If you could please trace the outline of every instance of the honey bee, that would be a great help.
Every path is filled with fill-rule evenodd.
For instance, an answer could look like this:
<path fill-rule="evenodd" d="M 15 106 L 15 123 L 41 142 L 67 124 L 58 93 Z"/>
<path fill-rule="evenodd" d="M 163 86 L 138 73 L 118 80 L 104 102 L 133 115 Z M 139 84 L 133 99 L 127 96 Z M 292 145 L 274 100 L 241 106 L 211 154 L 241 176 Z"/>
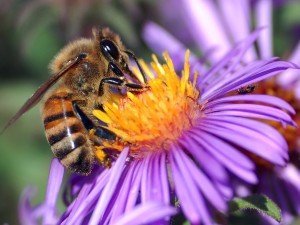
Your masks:
<path fill-rule="evenodd" d="M 102 109 L 102 104 L 108 97 L 112 85 L 118 89 L 125 88 L 129 91 L 139 92 L 145 90 L 146 86 L 146 77 L 134 54 L 123 45 L 119 36 L 107 28 L 102 29 L 94 28 L 92 39 L 83 38 L 70 43 L 59 52 L 50 65 L 52 74 L 51 78 L 41 85 L 37 90 L 11 119 L 4 128 L 3 131 L 11 125 L 26 112 L 33 107 L 44 97 L 44 101 L 41 110 L 42 118 L 44 125 L 46 137 L 53 153 L 67 169 L 83 175 L 87 175 L 91 172 L 95 159 L 94 147 L 96 142 L 91 136 L 91 130 L 95 129 L 94 136 L 99 137 L 98 144 L 101 144 L 101 139 L 104 139 L 113 141 L 117 138 L 115 134 L 107 129 L 102 125 L 97 124 L 97 119 L 93 117 L 92 112 L 95 109 Z M 144 83 L 140 82 L 137 77 L 133 74 L 129 67 L 129 58 L 132 58 L 137 64 L 144 79 Z M 124 75 L 127 74 L 134 82 L 129 82 L 129 78 Z"/>

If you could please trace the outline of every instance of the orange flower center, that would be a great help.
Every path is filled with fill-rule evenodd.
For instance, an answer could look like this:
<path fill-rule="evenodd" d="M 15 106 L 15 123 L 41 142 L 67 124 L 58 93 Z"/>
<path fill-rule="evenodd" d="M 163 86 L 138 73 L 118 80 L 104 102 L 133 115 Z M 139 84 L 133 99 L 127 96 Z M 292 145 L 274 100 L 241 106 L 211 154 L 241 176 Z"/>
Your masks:
<path fill-rule="evenodd" d="M 104 104 L 104 112 L 99 110 L 94 111 L 95 116 L 107 124 L 107 128 L 116 134 L 119 140 L 114 141 L 103 141 L 103 147 L 121 150 L 126 146 L 130 146 L 130 156 L 137 158 L 142 158 L 150 152 L 168 151 L 170 143 L 175 142 L 181 136 L 183 132 L 191 128 L 195 122 L 201 115 L 201 107 L 197 101 L 199 97 L 199 92 L 195 87 L 197 74 L 195 74 L 193 83 L 189 80 L 190 72 L 188 58 L 189 52 L 187 51 L 184 68 L 181 78 L 176 74 L 172 61 L 166 52 L 164 56 L 167 64 L 160 64 L 154 55 L 152 64 L 150 69 L 142 60 L 141 64 L 149 79 L 147 83 L 149 90 L 136 94 L 128 92 L 126 96 L 119 98 L 114 101 L 109 101 Z M 134 73 L 140 76 L 139 71 L 134 67 Z M 150 70 L 152 69 L 156 75 L 155 77 Z"/>

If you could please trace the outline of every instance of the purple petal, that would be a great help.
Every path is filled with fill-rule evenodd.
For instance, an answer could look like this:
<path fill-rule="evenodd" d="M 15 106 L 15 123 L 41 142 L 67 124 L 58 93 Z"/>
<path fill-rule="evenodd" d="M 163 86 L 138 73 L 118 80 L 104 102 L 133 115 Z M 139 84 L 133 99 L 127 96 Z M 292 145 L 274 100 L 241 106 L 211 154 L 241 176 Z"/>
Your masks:
<path fill-rule="evenodd" d="M 129 168 L 123 183 L 118 194 L 116 201 L 119 204 L 114 204 L 112 211 L 112 214 L 110 219 L 110 223 L 113 224 L 114 224 L 117 218 L 125 212 L 128 196 L 130 195 L 131 188 L 133 177 L 135 174 L 133 173 L 137 170 L 135 169 L 139 169 L 139 164 L 135 163 L 132 163 Z"/>
<path fill-rule="evenodd" d="M 213 62 L 218 60 L 230 49 L 231 45 L 227 36 L 218 11 L 215 6 L 211 1 L 207 0 L 198 1 L 196 0 L 185 0 L 181 2 L 185 17 L 187 26 L 188 26 L 196 44 L 206 53 L 215 50 L 209 55 L 209 59 Z"/>
<path fill-rule="evenodd" d="M 140 193 L 141 179 L 142 175 L 141 170 L 142 170 L 141 168 L 143 164 L 141 161 L 135 161 L 137 162 L 133 162 L 138 165 L 136 165 L 136 169 L 134 170 L 134 174 L 130 189 L 128 197 L 127 202 L 125 209 L 125 212 L 127 212 L 131 210 L 136 204 L 138 197 Z"/>
<path fill-rule="evenodd" d="M 273 137 L 280 137 L 281 135 L 277 130 L 271 127 L 267 130 L 271 133 L 266 134 L 264 129 L 269 125 L 253 120 L 244 118 L 232 118 L 223 116 L 222 118 L 210 118 L 210 121 L 205 124 L 212 124 L 216 126 L 220 126 L 222 128 L 228 128 L 228 131 L 238 131 L 242 135 L 248 136 L 252 140 L 259 142 L 265 146 L 269 146 L 268 149 L 272 150 L 278 153 L 283 159 L 288 160 L 287 149 L 287 144 L 284 138 L 277 139 Z"/>
<path fill-rule="evenodd" d="M 159 155 L 154 153 L 152 157 L 153 157 L 152 163 L 150 167 L 149 173 L 148 175 L 152 184 L 149 184 L 148 189 L 149 197 L 150 197 L 149 201 L 150 200 L 152 199 L 153 201 L 162 202 L 163 197 L 162 192 L 160 177 L 160 173 L 158 165 L 159 161 Z"/>
<path fill-rule="evenodd" d="M 38 210 L 40 211 L 37 216 L 37 214 L 36 209 L 39 208 L 41 208 L 41 206 L 35 207 L 37 208 L 35 209 L 33 209 L 30 204 L 31 200 L 34 196 L 35 191 L 34 190 L 33 188 L 26 188 L 23 192 L 20 200 L 18 212 L 22 225 L 36 225 L 39 217 L 40 217 L 43 212 L 43 210 Z"/>
<path fill-rule="evenodd" d="M 202 220 L 204 224 L 212 224 L 211 217 L 208 211 L 207 207 L 201 194 L 197 189 L 197 187 L 194 182 L 192 177 L 193 175 L 182 161 L 182 159 L 178 152 L 183 150 L 174 145 L 171 146 L 169 157 L 170 165 L 175 191 L 178 197 L 179 202 L 184 213 L 190 222 L 197 224 Z"/>
<path fill-rule="evenodd" d="M 258 121 L 253 120 L 245 118 L 234 118 L 226 116 L 225 116 L 220 117 L 216 118 L 218 117 L 210 118 L 215 121 L 217 122 L 214 124 L 220 123 L 221 126 L 223 121 L 225 123 L 224 127 L 228 126 L 225 124 L 229 123 L 231 124 L 235 124 L 238 126 L 242 126 L 247 129 L 249 129 L 245 131 L 247 132 L 251 130 L 261 134 L 261 136 L 265 142 L 264 138 L 265 139 L 269 139 L 269 143 L 277 149 L 280 149 L 278 154 L 282 154 L 283 157 L 286 157 L 286 153 L 283 153 L 288 147 L 286 142 L 283 136 L 274 128 L 273 127 Z"/>
<path fill-rule="evenodd" d="M 219 8 L 223 15 L 222 19 L 223 18 L 227 29 L 230 33 L 234 43 L 238 42 L 249 36 L 251 27 L 250 2 L 248 1 L 233 0 L 229 1 L 224 1 L 220 0 L 218 1 L 219 5 Z M 251 61 L 257 58 L 255 51 L 253 46 L 251 46 L 248 51 L 245 55 L 245 60 L 247 61 Z M 238 20 L 236 19 L 239 18 Z"/>
<path fill-rule="evenodd" d="M 149 199 L 148 190 L 148 184 L 150 183 L 148 174 L 151 161 L 152 161 L 152 158 L 150 154 L 149 154 L 143 159 L 142 172 L 141 170 L 142 175 L 141 184 L 141 202 L 143 203 L 148 202 L 146 201 L 151 199 Z"/>
<path fill-rule="evenodd" d="M 289 88 L 294 86 L 294 84 L 299 78 L 300 71 L 296 69 L 296 70 L 291 69 L 286 71 L 285 71 L 278 76 L 277 79 L 277 83 L 282 86 L 286 88 Z M 289 61 L 294 63 L 300 65 L 300 41 L 299 41 L 293 52 L 292 56 L 289 59 Z"/>
<path fill-rule="evenodd" d="M 161 182 L 161 186 L 163 197 L 163 203 L 165 204 L 169 204 L 170 202 L 170 192 L 169 187 L 168 172 L 166 167 L 167 163 L 166 158 L 166 154 L 161 154 L 159 163 L 159 167 L 160 175 L 159 175 Z"/>
<path fill-rule="evenodd" d="M 202 133 L 193 134 L 192 137 L 196 141 L 201 145 L 217 159 L 222 164 L 230 171 L 241 179 L 245 180 L 249 183 L 256 183 L 257 179 L 255 174 L 253 170 L 253 163 L 246 156 L 242 154 L 236 149 L 227 144 L 219 138 L 204 132 L 200 132 Z M 233 155 L 228 154 L 227 151 L 233 153 Z M 243 163 L 248 166 L 245 167 Z"/>
<path fill-rule="evenodd" d="M 122 174 L 127 157 L 129 150 L 128 148 L 124 148 L 118 158 L 116 162 L 111 169 L 112 170 L 108 181 L 107 184 L 104 189 L 94 209 L 94 211 L 90 220 L 89 225 L 98 225 L 110 201 L 112 196 L 113 196 L 119 180 Z"/>
<path fill-rule="evenodd" d="M 152 22 L 148 22 L 144 27 L 143 32 L 143 38 L 149 47 L 155 52 L 159 55 L 162 55 L 163 52 L 168 51 L 169 54 L 172 59 L 174 66 L 175 64 L 175 69 L 182 69 L 184 64 L 186 48 L 183 44 L 164 29 L 158 25 Z M 196 56 L 191 53 L 190 54 L 189 60 L 191 64 L 194 64 L 199 61 Z"/>
<path fill-rule="evenodd" d="M 231 103 L 237 101 L 237 102 L 244 101 L 254 102 L 267 104 L 270 105 L 280 108 L 289 112 L 295 115 L 295 111 L 293 107 L 288 103 L 286 101 L 279 98 L 275 96 L 255 94 L 250 94 L 248 95 L 241 95 L 229 96 L 223 97 L 207 103 L 205 105 L 206 108 L 210 108 L 215 106 L 216 104 L 227 103 Z"/>
<path fill-rule="evenodd" d="M 120 218 L 118 218 L 120 219 L 113 224 L 124 225 L 132 225 L 149 224 L 164 219 L 173 215 L 176 214 L 176 209 L 170 206 L 166 205 L 164 205 L 160 202 L 149 202 L 137 206 L 136 208 Z"/>
<path fill-rule="evenodd" d="M 94 183 L 92 182 L 88 182 L 82 187 L 76 199 L 76 201 L 73 201 L 73 205 L 68 207 L 70 210 L 71 208 L 70 213 L 68 216 L 68 218 L 74 218 L 73 221 L 78 221 L 76 222 L 83 221 L 86 215 L 84 214 L 86 213 L 77 213 L 79 212 L 84 208 L 83 202 L 85 202 L 84 204 L 88 204 L 89 202 L 90 201 L 86 201 L 89 196 L 89 195 L 94 187 Z M 71 219 L 70 221 L 67 222 L 71 222 Z"/>
<path fill-rule="evenodd" d="M 220 156 L 224 160 L 228 160 L 230 161 L 240 169 L 243 168 L 247 170 L 254 170 L 254 165 L 252 161 L 246 156 L 235 148 L 229 144 L 213 136 L 203 132 L 200 132 L 196 133 L 194 129 L 191 133 L 194 133 L 193 137 L 197 139 L 199 137 L 201 137 L 201 139 L 206 139 L 206 140 L 206 142 L 210 142 L 213 148 L 214 155 L 216 154 Z M 207 140 L 211 140 L 209 141 L 207 141 Z"/>
<path fill-rule="evenodd" d="M 148 187 L 152 189 L 150 190 L 148 190 L 153 201 L 162 202 L 163 200 L 163 194 L 161 185 L 160 168 L 160 164 L 159 166 L 160 160 L 160 154 L 153 154 L 154 159 L 152 162 L 152 168 L 150 174 L 148 175 L 152 177 L 151 178 L 152 185 Z M 170 202 L 166 203 L 169 204 Z M 165 161 L 164 164 L 166 163 Z"/>
<path fill-rule="evenodd" d="M 200 145 L 194 141 L 191 137 L 189 133 L 187 133 L 181 138 L 180 143 L 184 148 L 187 151 L 192 155 L 202 169 L 207 175 L 210 179 L 214 181 L 215 184 L 227 199 L 231 199 L 233 194 L 232 190 L 229 187 L 229 179 L 228 174 L 226 170 L 214 157 L 207 153 L 207 151 Z M 194 131 L 197 133 L 197 130 Z M 210 168 L 214 168 L 213 170 Z"/>
<path fill-rule="evenodd" d="M 272 45 L 273 44 L 272 39 L 272 0 L 261 0 L 256 2 L 255 8 L 256 18 L 256 27 L 263 27 L 267 28 L 263 30 L 257 41 L 258 43 L 258 47 L 260 54 L 260 58 L 264 59 L 269 58 L 273 56 Z"/>
<path fill-rule="evenodd" d="M 258 136 L 257 137 L 257 141 L 261 140 L 263 142 L 269 143 L 269 145 L 274 147 L 274 150 L 278 150 L 278 153 L 284 157 L 284 159 L 287 155 L 285 151 L 288 147 L 286 141 L 282 135 L 274 128 L 273 127 L 258 121 L 245 118 L 236 118 L 221 116 L 223 117 L 210 117 L 210 120 L 209 125 L 212 121 L 212 124 L 217 124 L 224 127 L 233 127 L 229 125 L 233 125 L 236 129 L 239 129 L 239 132 L 251 135 L 256 135 L 253 133 L 257 133 L 260 135 Z"/>
<path fill-rule="evenodd" d="M 249 73 L 245 74 L 239 78 L 235 75 L 232 75 L 232 77 L 225 79 L 220 83 L 216 84 L 214 87 L 209 89 L 209 90 L 202 94 L 201 99 L 201 101 L 205 101 L 224 96 L 227 93 L 234 90 L 238 89 L 239 87 L 246 86 L 253 83 L 269 78 L 275 75 L 280 72 L 290 68 L 298 68 L 295 65 L 287 62 L 282 61 L 278 61 L 276 62 L 272 62 L 255 70 L 250 71 Z"/>
<path fill-rule="evenodd" d="M 189 133 L 186 133 L 181 139 L 181 143 L 184 147 L 185 150 L 190 152 L 200 165 L 207 174 L 214 179 L 218 180 L 220 182 L 225 182 L 225 184 L 228 180 L 228 177 L 226 172 L 223 166 L 213 157 L 205 151 L 202 146 L 195 142 L 190 137 Z M 196 133 L 199 131 L 195 130 L 194 132 Z M 215 168 L 212 171 L 211 168 Z"/>
<path fill-rule="evenodd" d="M 286 187 L 286 190 L 288 190 L 284 192 L 288 194 L 290 203 L 298 214 L 300 213 L 300 201 L 299 203 L 300 195 L 300 173 L 298 168 L 291 164 L 288 164 L 287 167 L 280 169 L 278 168 L 276 172 L 283 182 Z"/>
<path fill-rule="evenodd" d="M 57 222 L 56 207 L 56 203 L 63 179 L 64 173 L 64 168 L 60 163 L 58 159 L 54 158 L 52 161 L 49 174 L 47 190 L 46 191 L 46 196 L 44 204 L 45 209 L 45 213 L 43 219 L 43 224 L 53 224 Z"/>
<path fill-rule="evenodd" d="M 257 132 L 241 125 L 237 125 L 226 123 L 221 122 L 223 121 L 213 122 L 212 118 L 207 120 L 202 122 L 199 128 L 202 130 L 212 134 L 218 137 L 231 142 L 242 147 L 247 150 L 273 163 L 281 166 L 285 165 L 285 160 L 288 158 L 287 153 L 287 149 L 283 149 L 279 146 L 275 145 L 273 141 L 268 140 L 268 138 L 262 133 Z M 244 122 L 248 123 L 252 123 L 246 120 Z"/>
<path fill-rule="evenodd" d="M 265 119 L 270 120 L 277 121 L 294 126 L 298 126 L 296 124 L 288 114 L 280 109 L 268 106 L 251 104 L 219 104 L 212 108 L 208 108 L 208 109 L 203 111 L 207 114 L 211 116 L 216 115 L 229 115 L 234 115 L 240 117 L 248 117 Z"/>
<path fill-rule="evenodd" d="M 153 153 L 145 158 L 142 172 L 141 195 L 141 200 L 143 204 L 143 202 L 154 201 L 161 201 L 167 204 L 169 204 L 170 201 L 169 196 L 170 194 L 168 188 L 168 179 L 166 169 L 165 167 L 166 163 L 165 161 L 161 161 L 161 156 L 162 155 Z M 162 158 L 165 159 L 165 156 Z"/>
<path fill-rule="evenodd" d="M 193 174 L 192 178 L 199 189 L 210 203 L 216 208 L 221 211 L 226 211 L 227 207 L 227 206 L 224 200 L 212 182 L 208 179 L 204 173 L 202 173 L 201 169 L 197 167 L 193 161 L 187 157 L 187 156 L 184 152 L 180 151 L 178 151 L 178 155 L 179 153 L 183 162 L 189 170 L 191 174 Z"/>
<path fill-rule="evenodd" d="M 232 82 L 239 80 L 248 76 L 255 71 L 268 64 L 278 59 L 276 58 L 270 58 L 272 59 L 265 60 L 255 61 L 248 64 L 244 66 L 240 65 L 238 65 L 238 69 L 232 67 L 230 71 L 225 65 L 225 68 L 220 68 L 219 71 L 215 71 L 215 74 L 204 74 L 203 79 L 206 83 L 202 85 L 206 87 L 205 88 L 204 90 L 206 93 L 206 90 L 212 92 L 219 89 L 220 88 L 226 87 L 226 85 L 228 85 L 232 84 Z M 207 75 L 210 79 L 206 79 Z"/>
<path fill-rule="evenodd" d="M 65 224 L 80 224 L 84 218 L 90 211 L 91 206 L 94 206 L 98 200 L 100 195 L 108 181 L 108 180 L 111 175 L 111 170 L 104 170 L 97 178 L 96 183 L 91 191 L 88 195 L 84 200 L 84 201 L 77 203 L 80 205 L 79 206 L 75 212 L 72 217 L 68 217 L 65 221 L 66 221 Z"/>
<path fill-rule="evenodd" d="M 228 73 L 235 70 L 233 69 L 237 67 L 237 66 L 242 60 L 245 54 L 249 48 L 254 42 L 259 34 L 261 30 L 262 29 L 259 29 L 254 32 L 248 37 L 244 40 L 239 43 L 236 44 L 226 55 L 213 65 L 204 76 L 200 77 L 199 76 L 198 86 L 200 87 L 204 86 L 212 85 L 211 83 L 212 81 L 215 85 L 216 83 L 216 79 L 218 79 L 216 75 L 216 73 L 220 72 L 221 71 L 223 76 Z M 204 94 L 203 92 L 202 95 Z"/>

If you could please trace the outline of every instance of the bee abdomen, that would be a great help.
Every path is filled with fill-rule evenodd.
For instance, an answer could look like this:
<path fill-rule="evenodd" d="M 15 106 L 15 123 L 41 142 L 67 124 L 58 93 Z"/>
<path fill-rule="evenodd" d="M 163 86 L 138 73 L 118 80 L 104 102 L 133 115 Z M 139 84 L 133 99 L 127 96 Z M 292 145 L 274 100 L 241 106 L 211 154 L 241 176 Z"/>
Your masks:
<path fill-rule="evenodd" d="M 69 154 L 77 149 L 79 149 L 86 144 L 87 140 L 81 133 L 77 133 L 66 137 L 60 141 L 55 143 L 56 144 L 51 145 L 51 148 L 55 156 L 56 157 L 61 160 L 66 157 L 69 155 L 67 154 Z"/>
<path fill-rule="evenodd" d="M 51 146 L 59 142 L 68 136 L 68 135 L 76 133 L 81 131 L 82 127 L 81 126 L 77 124 L 73 124 L 73 125 L 69 127 L 65 127 L 68 129 L 63 129 L 63 130 L 59 132 L 48 136 L 48 141 Z"/>
<path fill-rule="evenodd" d="M 64 119 L 68 117 L 75 117 L 75 115 L 73 111 L 66 111 L 68 112 L 63 112 L 58 114 L 54 114 L 49 116 L 45 118 L 44 119 L 44 126 L 46 126 L 48 125 L 49 128 L 49 123 L 51 128 L 51 123 L 58 121 L 61 119 Z M 53 125 L 55 126 L 55 122 Z"/>
<path fill-rule="evenodd" d="M 54 94 L 46 100 L 43 106 L 42 113 L 46 136 L 54 156 L 58 158 L 65 167 L 75 172 L 83 174 L 89 174 L 91 171 L 94 156 L 91 144 L 89 139 L 88 132 L 84 127 L 80 119 L 76 117 L 73 108 L 71 95 L 65 92 L 59 92 Z"/>
<path fill-rule="evenodd" d="M 93 156 L 90 151 L 92 151 L 91 150 L 90 146 L 86 145 L 85 145 L 73 151 L 66 157 L 61 160 L 61 163 L 66 166 L 66 167 L 72 171 L 86 175 L 90 173 L 91 172 L 94 159 Z"/>

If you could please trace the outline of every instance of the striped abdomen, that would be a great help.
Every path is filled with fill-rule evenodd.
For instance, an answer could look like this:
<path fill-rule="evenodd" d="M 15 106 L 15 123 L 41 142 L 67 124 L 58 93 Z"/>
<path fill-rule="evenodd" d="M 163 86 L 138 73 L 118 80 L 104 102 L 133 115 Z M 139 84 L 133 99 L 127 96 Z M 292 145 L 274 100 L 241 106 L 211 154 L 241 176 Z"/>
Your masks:
<path fill-rule="evenodd" d="M 65 167 L 75 172 L 83 174 L 89 174 L 92 168 L 94 155 L 92 147 L 89 139 L 88 132 L 83 125 L 80 119 L 77 118 L 72 105 L 72 94 L 62 91 L 60 92 L 55 92 L 47 99 L 42 107 L 42 117 L 44 124 L 46 137 L 51 147 L 51 149 L 54 154 L 61 162 Z"/>

